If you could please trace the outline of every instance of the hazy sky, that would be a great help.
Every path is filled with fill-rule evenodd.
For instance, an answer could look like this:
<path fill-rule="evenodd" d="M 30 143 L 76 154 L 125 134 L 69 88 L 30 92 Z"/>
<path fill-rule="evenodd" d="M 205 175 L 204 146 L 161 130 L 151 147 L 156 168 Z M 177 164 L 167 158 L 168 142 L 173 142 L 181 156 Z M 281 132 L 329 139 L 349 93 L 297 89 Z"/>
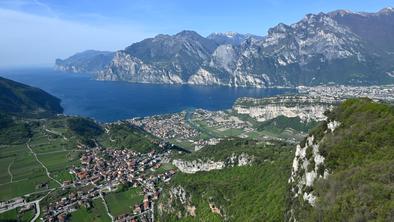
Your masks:
<path fill-rule="evenodd" d="M 122 49 L 134 42 L 153 36 L 160 33 L 173 34 L 183 30 L 194 30 L 205 36 L 212 32 L 236 31 L 242 33 L 250 33 L 264 36 L 269 28 L 281 22 L 291 24 L 301 19 L 305 14 L 310 13 L 326 12 L 338 9 L 373 12 L 385 7 L 394 6 L 394 0 L 237 0 L 115 0 L 0 0 L 0 67 L 11 66 L 50 65 L 54 63 L 55 58 L 65 58 L 77 52 L 89 49 L 108 50 Z"/>

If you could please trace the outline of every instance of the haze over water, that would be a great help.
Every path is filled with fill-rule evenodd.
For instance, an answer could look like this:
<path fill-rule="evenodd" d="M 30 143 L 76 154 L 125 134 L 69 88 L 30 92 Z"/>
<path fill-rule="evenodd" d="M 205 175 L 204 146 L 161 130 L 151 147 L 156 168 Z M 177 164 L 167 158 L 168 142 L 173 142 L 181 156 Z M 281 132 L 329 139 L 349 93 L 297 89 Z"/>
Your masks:
<path fill-rule="evenodd" d="M 244 88 L 215 87 L 203 86 L 173 85 L 145 84 L 139 84 L 123 82 L 99 81 L 93 80 L 91 75 L 64 73 L 55 71 L 51 68 L 28 68 L 23 69 L 16 69 L 0 70 L 0 76 L 40 88 L 61 99 L 65 114 L 72 115 L 78 115 L 90 117 L 100 121 L 107 122 L 136 117 L 142 117 L 154 115 L 178 112 L 186 109 L 201 108 L 209 110 L 222 110 L 231 108 L 235 100 L 240 97 L 265 97 L 296 91 L 289 89 L 266 89 Z"/>

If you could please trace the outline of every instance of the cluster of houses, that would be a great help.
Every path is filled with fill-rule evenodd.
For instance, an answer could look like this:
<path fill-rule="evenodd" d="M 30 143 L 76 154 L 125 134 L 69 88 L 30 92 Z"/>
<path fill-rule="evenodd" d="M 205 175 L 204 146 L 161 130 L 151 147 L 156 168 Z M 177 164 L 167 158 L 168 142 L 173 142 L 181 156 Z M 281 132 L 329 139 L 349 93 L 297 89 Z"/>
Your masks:
<path fill-rule="evenodd" d="M 305 94 L 322 98 L 322 100 L 329 100 L 333 98 L 337 98 L 337 100 L 342 100 L 347 98 L 360 97 L 367 97 L 376 100 L 381 100 L 385 101 L 394 102 L 394 85 L 370 86 L 354 86 L 332 85 L 324 85 L 320 86 L 310 87 L 303 86 L 297 87 L 298 91 Z"/>
<path fill-rule="evenodd" d="M 230 114 L 230 113 L 222 111 L 209 111 L 201 109 L 197 109 L 193 114 L 193 119 L 198 121 L 202 121 L 208 125 L 209 127 L 216 128 L 224 130 L 231 129 L 241 129 L 246 130 L 244 129 L 252 128 L 251 127 L 250 123 L 241 120 L 236 116 Z"/>
<path fill-rule="evenodd" d="M 192 127 L 186 123 L 185 116 L 185 112 L 182 112 L 169 115 L 155 116 L 143 118 L 133 119 L 129 120 L 129 122 L 140 127 L 154 135 L 160 138 L 165 139 L 171 139 L 175 138 L 180 139 L 186 139 L 195 137 L 199 135 L 199 132 Z"/>
<path fill-rule="evenodd" d="M 81 189 L 77 191 L 70 192 L 66 195 L 62 197 L 58 200 L 50 203 L 43 211 L 43 216 L 44 221 L 52 222 L 57 221 L 63 222 L 67 219 L 68 214 L 76 210 L 80 207 L 85 207 L 89 209 L 93 206 L 91 201 L 99 196 L 100 189 L 97 187 L 92 187 L 89 189 Z"/>
<path fill-rule="evenodd" d="M 128 185 L 125 187 L 139 187 L 145 198 L 142 203 L 131 206 L 133 210 L 129 214 L 119 215 L 114 215 L 114 221 L 134 221 L 138 216 L 138 221 L 150 221 L 153 217 L 151 211 L 153 207 L 153 202 L 159 198 L 161 190 L 158 186 L 159 181 L 168 182 L 175 173 L 175 170 L 170 170 L 159 173 L 155 173 L 161 166 L 162 160 L 166 159 L 170 151 L 159 153 L 152 151 L 146 154 L 141 154 L 132 150 L 96 147 L 97 148 L 86 149 L 84 153 L 80 156 L 81 165 L 72 167 L 69 172 L 75 175 L 75 180 L 71 181 L 64 181 L 63 188 L 68 187 L 74 187 L 76 191 L 69 192 L 60 199 L 49 204 L 43 216 L 44 221 L 65 221 L 70 213 L 76 210 L 80 207 L 91 208 L 92 199 L 103 197 L 103 194 L 116 190 L 122 185 Z"/>

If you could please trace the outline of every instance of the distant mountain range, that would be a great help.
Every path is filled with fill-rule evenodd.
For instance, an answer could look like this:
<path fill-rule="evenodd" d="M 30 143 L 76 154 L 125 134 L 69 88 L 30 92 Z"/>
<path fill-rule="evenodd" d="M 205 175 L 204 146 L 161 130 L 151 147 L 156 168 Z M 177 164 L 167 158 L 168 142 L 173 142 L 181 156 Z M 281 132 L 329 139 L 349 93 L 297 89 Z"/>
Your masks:
<path fill-rule="evenodd" d="M 308 14 L 300 21 L 292 25 L 280 24 L 270 29 L 267 36 L 262 37 L 249 34 L 244 35 L 232 32 L 211 34 L 206 38 L 193 31 L 183 31 L 174 35 L 158 35 L 133 44 L 125 49 L 114 52 L 87 51 L 79 53 L 64 60 L 56 59 L 56 68 L 60 70 L 84 73 L 95 73 L 98 80 L 116 80 L 134 82 L 151 83 L 207 85 L 222 85 L 236 87 L 292 87 L 300 85 L 314 85 L 331 83 L 360 85 L 394 83 L 394 8 L 386 8 L 374 13 L 358 13 L 342 10 L 326 13 Z"/>

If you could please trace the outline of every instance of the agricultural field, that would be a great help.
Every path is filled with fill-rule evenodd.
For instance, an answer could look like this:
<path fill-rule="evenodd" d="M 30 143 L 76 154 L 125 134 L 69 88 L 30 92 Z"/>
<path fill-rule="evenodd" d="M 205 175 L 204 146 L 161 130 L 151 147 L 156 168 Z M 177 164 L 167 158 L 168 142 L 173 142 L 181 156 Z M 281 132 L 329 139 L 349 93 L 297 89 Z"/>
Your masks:
<path fill-rule="evenodd" d="M 47 132 L 43 125 L 32 129 L 32 137 L 27 143 L 23 143 L 10 145 L 2 145 L 0 152 L 0 200 L 7 200 L 16 197 L 32 193 L 44 191 L 55 187 L 59 187 L 63 181 L 72 179 L 72 175 L 68 171 L 71 166 L 79 164 L 79 155 L 80 151 L 75 147 L 73 141 L 67 141 L 61 136 L 51 134 Z M 52 179 L 47 176 L 47 172 L 44 166 L 46 167 Z"/>

